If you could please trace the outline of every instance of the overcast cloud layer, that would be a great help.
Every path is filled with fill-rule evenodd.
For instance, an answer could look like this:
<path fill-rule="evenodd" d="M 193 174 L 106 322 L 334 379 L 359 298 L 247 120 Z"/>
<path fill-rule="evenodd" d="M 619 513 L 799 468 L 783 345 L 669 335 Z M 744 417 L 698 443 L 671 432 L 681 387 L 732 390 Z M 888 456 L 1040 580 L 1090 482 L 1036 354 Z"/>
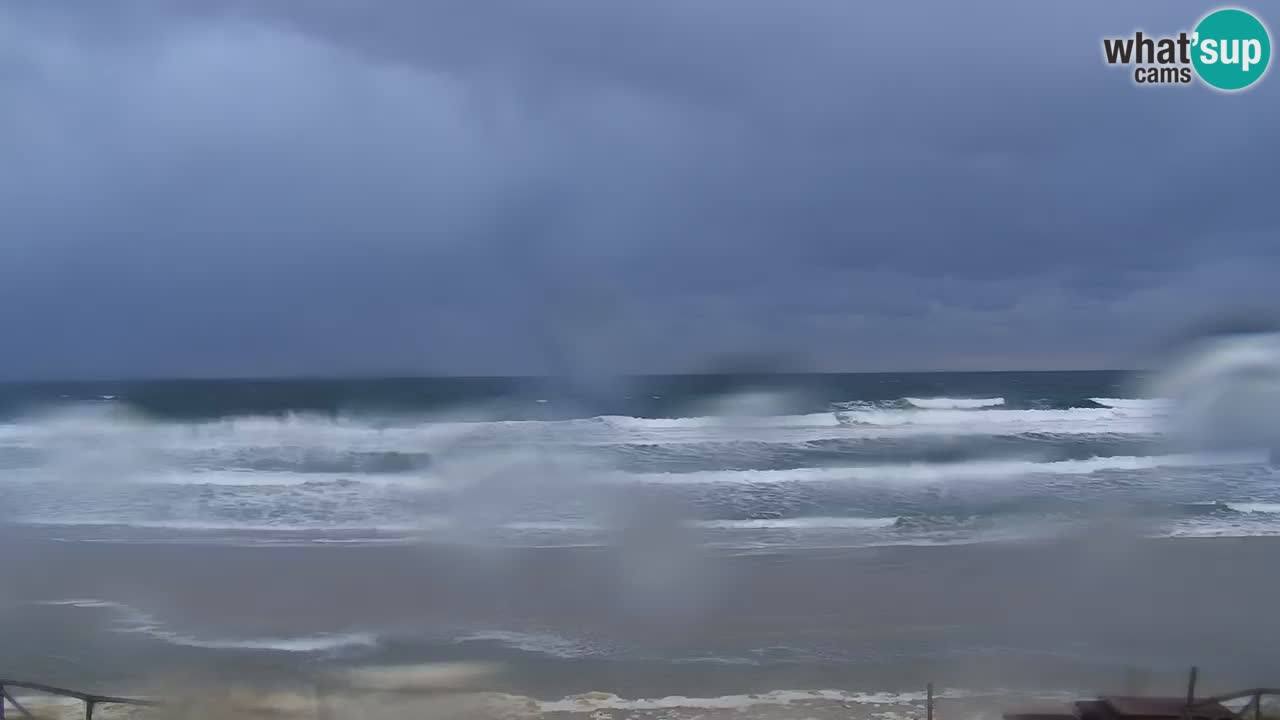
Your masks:
<path fill-rule="evenodd" d="M 1195 87 L 1136 88 L 1127 70 L 1102 64 L 1101 36 L 1187 30 L 1212 6 L 1200 3 L 887 2 L 746 0 L 575 2 L 211 0 L 207 2 L 1 3 L 0 34 L 0 378 L 332 374 L 510 374 L 698 371 L 736 355 L 777 357 L 789 369 L 848 370 L 1124 367 L 1162 334 L 1219 309 L 1274 306 L 1280 294 L 1280 210 L 1275 173 L 1280 164 L 1280 80 L 1274 69 L 1252 90 L 1230 96 Z"/>

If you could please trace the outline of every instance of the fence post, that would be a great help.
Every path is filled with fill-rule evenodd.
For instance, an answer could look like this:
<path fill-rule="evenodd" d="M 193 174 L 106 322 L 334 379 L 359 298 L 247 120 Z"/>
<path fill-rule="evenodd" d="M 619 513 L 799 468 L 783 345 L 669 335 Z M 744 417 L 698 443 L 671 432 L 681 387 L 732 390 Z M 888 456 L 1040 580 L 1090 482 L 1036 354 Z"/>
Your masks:
<path fill-rule="evenodd" d="M 934 688 L 933 683 L 927 683 L 927 720 L 934 720 Z"/>
<path fill-rule="evenodd" d="M 1194 704 L 1195 693 L 1198 673 L 1198 668 L 1194 665 L 1190 670 L 1187 692 L 1186 703 L 1188 707 Z"/>
<path fill-rule="evenodd" d="M 3 685 L 0 685 L 0 720 L 5 720 L 5 701 L 7 694 Z"/>
<path fill-rule="evenodd" d="M 318 720 L 330 720 L 330 714 L 327 699 L 327 692 L 323 680 L 317 680 L 315 684 L 316 708 L 316 713 Z"/>
<path fill-rule="evenodd" d="M 85 720 L 93 720 L 93 716 L 95 704 L 95 701 L 87 699 L 85 701 Z"/>

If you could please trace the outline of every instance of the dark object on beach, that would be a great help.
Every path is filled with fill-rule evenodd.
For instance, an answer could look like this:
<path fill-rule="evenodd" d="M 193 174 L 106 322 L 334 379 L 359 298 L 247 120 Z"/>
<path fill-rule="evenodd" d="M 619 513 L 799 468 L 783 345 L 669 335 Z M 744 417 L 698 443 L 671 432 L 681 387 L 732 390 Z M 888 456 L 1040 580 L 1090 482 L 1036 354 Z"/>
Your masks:
<path fill-rule="evenodd" d="M 1073 701 L 1068 707 L 1052 711 L 1035 710 L 1004 713 L 1005 720 L 1261 720 L 1263 696 L 1280 696 L 1280 689 L 1268 688 L 1257 688 L 1197 699 L 1195 693 L 1197 672 L 1193 667 L 1186 697 L 1134 696 L 1105 696 L 1095 699 Z M 1239 711 L 1232 711 L 1226 704 L 1245 700 Z"/>
<path fill-rule="evenodd" d="M 1073 701 L 1068 708 L 1052 711 L 1025 711 L 1004 713 L 1005 720 L 1262 720 L 1262 697 L 1280 695 L 1280 689 L 1256 688 L 1205 698 L 1196 699 L 1198 668 L 1192 667 L 1189 675 L 1186 695 L 1182 697 L 1132 696 L 1103 696 L 1097 699 Z M 1239 711 L 1233 711 L 1223 704 L 1241 700 L 1247 701 Z"/>
<path fill-rule="evenodd" d="M 1016 712 L 1003 714 L 1006 720 L 1229 720 L 1236 720 L 1237 716 L 1225 707 L 1217 703 L 1187 705 L 1185 698 L 1175 697 L 1135 697 L 1105 696 L 1095 700 L 1082 700 L 1071 703 L 1071 707 L 1060 712 L 1044 711 Z"/>

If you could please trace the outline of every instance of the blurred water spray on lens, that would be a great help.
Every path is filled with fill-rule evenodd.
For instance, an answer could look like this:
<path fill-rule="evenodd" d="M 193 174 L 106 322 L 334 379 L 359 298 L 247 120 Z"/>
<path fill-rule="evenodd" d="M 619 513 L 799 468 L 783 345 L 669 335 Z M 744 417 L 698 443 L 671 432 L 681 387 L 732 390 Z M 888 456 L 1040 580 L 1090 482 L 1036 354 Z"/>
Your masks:
<path fill-rule="evenodd" d="M 1196 450 L 1280 448 L 1280 323 L 1253 322 L 1246 328 L 1220 326 L 1196 334 L 1177 345 L 1162 369 L 1152 378 L 1148 393 L 1171 401 L 1170 432 L 1173 440 Z"/>

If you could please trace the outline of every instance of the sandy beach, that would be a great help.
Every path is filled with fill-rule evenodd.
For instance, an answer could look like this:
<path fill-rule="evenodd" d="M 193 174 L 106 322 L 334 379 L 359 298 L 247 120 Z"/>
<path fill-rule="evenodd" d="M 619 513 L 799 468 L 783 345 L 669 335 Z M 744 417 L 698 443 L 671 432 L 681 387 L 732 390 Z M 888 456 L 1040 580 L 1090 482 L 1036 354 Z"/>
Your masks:
<path fill-rule="evenodd" d="M 958 693 L 1047 693 L 1120 687 L 1136 681 L 1176 686 L 1191 663 L 1227 687 L 1264 683 L 1280 669 L 1280 658 L 1266 642 L 1280 626 L 1273 611 L 1277 582 L 1267 569 L 1279 543 L 1271 538 L 1144 541 L 1101 534 L 1063 538 L 1052 542 L 724 556 L 691 547 L 646 575 L 637 571 L 647 559 L 637 548 L 491 550 L 432 545 L 243 547 L 202 545 L 77 542 L 9 529 L 0 551 L 4 571 L 1 675 L 118 691 L 177 673 L 211 674 L 231 682 L 307 682 L 314 674 L 352 667 L 470 661 L 497 665 L 482 689 L 550 702 L 592 691 L 629 699 L 680 696 L 706 698 L 798 690 L 837 690 L 854 693 L 918 693 L 928 681 Z"/>

